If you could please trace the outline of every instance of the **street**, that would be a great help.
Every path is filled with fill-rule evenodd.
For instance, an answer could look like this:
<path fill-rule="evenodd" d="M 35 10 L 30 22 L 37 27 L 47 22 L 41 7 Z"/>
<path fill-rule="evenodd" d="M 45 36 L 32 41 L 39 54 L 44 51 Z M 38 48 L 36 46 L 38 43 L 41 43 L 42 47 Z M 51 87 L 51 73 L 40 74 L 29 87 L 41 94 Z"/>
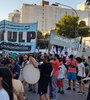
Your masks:
<path fill-rule="evenodd" d="M 69 91 L 66 90 L 67 86 L 65 83 L 65 94 L 63 95 L 59 93 L 57 93 L 57 100 L 86 100 L 87 94 L 87 90 L 86 93 L 82 95 L 78 94 L 77 95 L 78 88 L 76 88 L 76 91 L 70 90 L 72 91 L 68 90 Z M 26 100 L 40 100 L 39 97 L 39 95 L 37 93 L 29 92 L 27 94 L 28 99 Z"/>

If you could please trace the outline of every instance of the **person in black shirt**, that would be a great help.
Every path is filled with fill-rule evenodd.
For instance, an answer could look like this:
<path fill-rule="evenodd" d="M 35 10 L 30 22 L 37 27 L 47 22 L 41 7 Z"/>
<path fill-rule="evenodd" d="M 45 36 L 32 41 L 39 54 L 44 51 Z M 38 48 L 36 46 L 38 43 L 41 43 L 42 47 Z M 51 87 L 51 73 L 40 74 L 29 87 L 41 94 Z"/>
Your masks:
<path fill-rule="evenodd" d="M 39 68 L 40 72 L 40 77 L 38 85 L 38 92 L 40 95 L 40 100 L 44 100 L 44 95 L 46 98 L 46 100 L 50 100 L 48 93 L 47 95 L 48 86 L 50 81 L 50 77 L 52 70 L 52 66 L 49 62 L 50 60 L 48 56 L 45 56 L 43 59 L 43 64 L 42 64 L 38 66 L 36 65 L 32 57 L 30 57 L 30 60 L 35 68 Z"/>

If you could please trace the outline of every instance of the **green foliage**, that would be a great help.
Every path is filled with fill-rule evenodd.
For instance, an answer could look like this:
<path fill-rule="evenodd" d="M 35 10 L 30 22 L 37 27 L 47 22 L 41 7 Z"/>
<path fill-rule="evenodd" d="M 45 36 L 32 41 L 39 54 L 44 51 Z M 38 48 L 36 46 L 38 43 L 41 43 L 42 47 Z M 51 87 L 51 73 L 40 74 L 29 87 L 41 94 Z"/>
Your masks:
<path fill-rule="evenodd" d="M 43 32 L 37 31 L 37 47 L 41 48 L 39 49 L 44 49 L 48 47 L 48 44 L 47 37 L 44 37 L 42 33 Z"/>
<path fill-rule="evenodd" d="M 90 5 L 90 0 L 86 0 L 87 5 Z"/>
<path fill-rule="evenodd" d="M 38 30 L 37 33 L 37 39 L 43 39 L 45 37 L 41 34 L 43 33 Z"/>
<path fill-rule="evenodd" d="M 84 37 L 90 36 L 89 28 L 85 26 L 87 25 L 86 24 L 85 21 L 80 21 L 78 26 L 79 28 L 78 32 L 79 36 Z"/>
<path fill-rule="evenodd" d="M 85 21 L 80 21 L 79 25 L 78 23 L 79 19 L 77 16 L 65 15 L 56 25 L 56 33 L 62 36 L 64 36 L 70 38 L 75 38 L 77 36 L 77 32 L 78 32 L 78 36 L 88 36 L 89 35 L 89 31 L 88 33 L 89 29 L 87 28 L 79 28 L 81 27 L 85 27 L 86 25 Z"/>
<path fill-rule="evenodd" d="M 67 15 L 65 15 L 56 25 L 57 31 L 56 29 L 56 33 L 66 37 L 70 37 L 74 38 L 75 36 L 75 28 L 77 27 L 78 23 L 78 17 Z"/>

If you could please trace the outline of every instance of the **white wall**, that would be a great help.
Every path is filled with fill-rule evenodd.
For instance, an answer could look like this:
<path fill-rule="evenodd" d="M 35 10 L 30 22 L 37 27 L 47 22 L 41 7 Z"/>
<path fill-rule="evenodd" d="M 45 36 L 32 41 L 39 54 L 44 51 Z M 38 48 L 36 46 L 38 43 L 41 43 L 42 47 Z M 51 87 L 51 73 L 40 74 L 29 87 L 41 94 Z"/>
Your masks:
<path fill-rule="evenodd" d="M 23 4 L 21 8 L 21 19 L 20 19 L 22 23 L 27 23 L 38 22 L 38 30 L 43 31 L 44 31 L 44 32 L 49 30 L 53 28 L 55 28 L 55 24 L 67 13 L 67 15 L 72 15 L 72 14 L 76 15 L 75 11 L 74 11 L 71 9 L 59 8 L 61 7 L 55 6 L 50 6 L 46 5 L 43 7 L 39 5 L 29 5 Z M 85 18 L 88 17 L 90 12 L 86 11 L 82 11 L 76 10 L 76 11 L 78 15 L 80 20 Z"/>

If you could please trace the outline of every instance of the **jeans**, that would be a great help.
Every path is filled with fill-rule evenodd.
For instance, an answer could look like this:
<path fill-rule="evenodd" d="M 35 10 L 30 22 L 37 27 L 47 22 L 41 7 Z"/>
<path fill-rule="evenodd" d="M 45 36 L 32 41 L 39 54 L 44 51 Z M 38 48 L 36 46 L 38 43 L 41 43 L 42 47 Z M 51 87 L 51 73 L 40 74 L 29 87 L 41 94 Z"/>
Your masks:
<path fill-rule="evenodd" d="M 57 76 L 52 76 L 50 84 L 50 100 L 56 100 L 57 88 Z"/>

